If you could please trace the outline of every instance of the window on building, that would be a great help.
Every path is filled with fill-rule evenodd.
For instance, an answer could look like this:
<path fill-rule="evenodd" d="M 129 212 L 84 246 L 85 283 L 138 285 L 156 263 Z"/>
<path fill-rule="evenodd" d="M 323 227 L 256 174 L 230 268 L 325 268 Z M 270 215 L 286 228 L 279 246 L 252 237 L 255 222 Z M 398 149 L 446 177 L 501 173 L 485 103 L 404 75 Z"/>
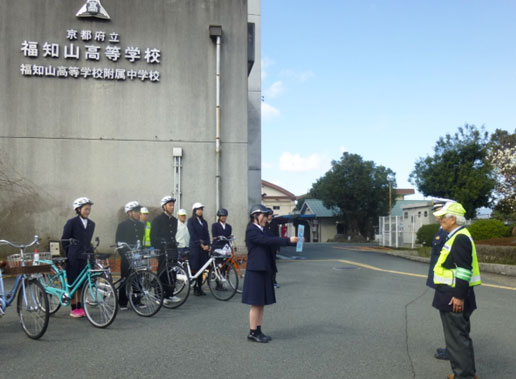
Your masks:
<path fill-rule="evenodd" d="M 419 211 L 418 214 L 418 218 L 422 217 L 421 216 L 421 211 Z"/>
<path fill-rule="evenodd" d="M 428 217 L 428 211 L 424 211 L 424 216 L 425 218 Z"/>
<path fill-rule="evenodd" d="M 408 219 L 408 212 L 404 212 L 404 219 Z"/>
<path fill-rule="evenodd" d="M 280 206 L 276 206 L 278 205 L 274 206 L 273 205 L 273 210 L 279 210 L 280 208 Z"/>

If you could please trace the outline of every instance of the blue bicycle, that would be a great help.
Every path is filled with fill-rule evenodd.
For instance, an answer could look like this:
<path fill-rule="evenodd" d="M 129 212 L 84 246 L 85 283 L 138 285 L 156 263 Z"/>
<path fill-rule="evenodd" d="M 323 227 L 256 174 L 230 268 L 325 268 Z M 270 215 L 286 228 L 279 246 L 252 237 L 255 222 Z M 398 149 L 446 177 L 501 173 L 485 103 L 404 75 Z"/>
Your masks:
<path fill-rule="evenodd" d="M 49 260 L 43 259 L 39 261 L 50 265 L 50 273 L 44 274 L 41 278 L 41 282 L 50 299 L 50 313 L 54 314 L 61 305 L 65 306 L 70 305 L 71 300 L 77 291 L 82 288 L 82 303 L 86 316 L 91 324 L 96 327 L 104 328 L 110 325 L 115 319 L 118 309 L 118 303 L 116 291 L 112 284 L 107 278 L 107 269 L 99 267 L 96 263 L 95 247 L 84 248 L 84 253 L 87 258 L 87 264 L 73 283 L 69 284 L 64 266 L 66 259 L 60 257 Z M 76 243 L 76 240 L 70 239 L 70 243 Z"/>
<path fill-rule="evenodd" d="M 30 244 L 24 245 L 18 244 L 5 240 L 0 240 L 0 244 L 5 244 L 20 250 L 19 254 L 10 255 L 8 258 L 9 266 L 5 264 L 1 265 L 0 270 L 0 317 L 4 314 L 7 307 L 11 305 L 18 294 L 17 303 L 17 311 L 19 316 L 19 320 L 23 329 L 27 336 L 33 339 L 38 339 L 44 334 L 47 328 L 49 320 L 49 305 L 47 295 L 44 289 L 38 280 L 31 274 L 45 272 L 49 267 L 44 265 L 37 265 L 34 260 L 33 253 L 26 253 L 25 249 L 37 244 L 39 239 L 36 235 L 34 239 Z M 12 274 L 17 275 L 12 288 L 7 294 L 5 291 L 2 270 L 7 274 Z"/>

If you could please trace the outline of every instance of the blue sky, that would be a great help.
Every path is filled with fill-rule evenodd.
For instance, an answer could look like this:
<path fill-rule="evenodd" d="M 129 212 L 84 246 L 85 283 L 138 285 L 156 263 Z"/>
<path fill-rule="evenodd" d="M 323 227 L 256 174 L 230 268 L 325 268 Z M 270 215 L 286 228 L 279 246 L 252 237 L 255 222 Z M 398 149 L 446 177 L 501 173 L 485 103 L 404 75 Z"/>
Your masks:
<path fill-rule="evenodd" d="M 430 154 L 439 137 L 454 133 L 466 123 L 485 127 L 490 133 L 498 128 L 514 132 L 516 128 L 516 1 L 434 0 L 335 1 L 261 0 L 262 41 L 262 178 L 281 186 L 297 195 L 306 193 L 314 182 L 331 167 L 331 161 L 340 159 L 343 151 L 357 154 L 395 171 L 398 188 L 416 188 L 407 181 L 416 160 Z"/>

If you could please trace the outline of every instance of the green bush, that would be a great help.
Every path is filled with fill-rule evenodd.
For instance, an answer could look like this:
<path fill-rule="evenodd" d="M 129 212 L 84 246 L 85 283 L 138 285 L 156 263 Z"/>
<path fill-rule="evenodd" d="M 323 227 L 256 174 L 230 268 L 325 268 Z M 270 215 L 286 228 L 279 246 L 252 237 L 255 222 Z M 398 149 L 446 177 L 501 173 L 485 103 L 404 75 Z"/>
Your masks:
<path fill-rule="evenodd" d="M 487 240 L 489 239 L 510 236 L 509 229 L 502 221 L 494 219 L 488 219 L 484 220 L 479 220 L 475 222 L 471 225 L 467 227 L 470 232 L 472 236 L 473 240 Z"/>
<path fill-rule="evenodd" d="M 417 238 L 417 243 L 422 244 L 425 246 L 432 246 L 432 241 L 440 226 L 439 224 L 426 224 L 428 225 L 424 225 L 420 228 L 418 230 L 416 234 Z"/>

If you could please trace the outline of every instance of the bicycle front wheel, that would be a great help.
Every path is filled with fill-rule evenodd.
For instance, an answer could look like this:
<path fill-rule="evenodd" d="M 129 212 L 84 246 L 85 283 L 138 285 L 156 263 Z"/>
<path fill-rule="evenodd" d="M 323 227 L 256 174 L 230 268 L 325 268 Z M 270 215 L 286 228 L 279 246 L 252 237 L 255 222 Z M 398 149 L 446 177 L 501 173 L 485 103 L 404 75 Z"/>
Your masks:
<path fill-rule="evenodd" d="M 156 314 L 161 308 L 163 301 L 163 288 L 161 283 L 156 274 L 153 272 L 145 270 L 141 270 L 131 273 L 127 280 L 126 287 L 127 297 L 132 308 L 139 315 L 145 317 L 150 317 Z"/>
<path fill-rule="evenodd" d="M 90 277 L 85 283 L 82 290 L 82 304 L 87 317 L 90 323 L 96 327 L 104 328 L 110 325 L 115 319 L 118 309 L 118 302 L 115 290 L 111 282 L 101 275 Z"/>
<path fill-rule="evenodd" d="M 177 308 L 185 303 L 190 293 L 190 281 L 186 270 L 178 264 L 168 267 L 168 272 L 163 272 L 161 277 L 163 281 L 162 283 L 165 288 L 165 293 L 170 295 L 164 299 L 163 306 L 168 309 L 173 309 Z"/>
<path fill-rule="evenodd" d="M 55 269 L 51 266 L 50 273 L 43 273 L 40 281 L 44 288 L 49 287 L 60 289 L 62 289 L 62 285 L 58 274 Z M 49 311 L 50 315 L 55 314 L 59 309 L 61 305 L 58 295 L 54 295 L 47 292 L 47 295 L 49 303 Z"/>
<path fill-rule="evenodd" d="M 215 298 L 222 301 L 227 301 L 231 299 L 236 293 L 238 286 L 238 276 L 234 268 L 231 264 L 229 264 L 224 266 L 223 270 L 217 266 L 211 266 L 208 275 L 208 284 L 210 291 Z"/>
<path fill-rule="evenodd" d="M 18 294 L 17 305 L 17 310 L 22 327 L 27 336 L 33 339 L 39 339 L 45 332 L 48 326 L 49 318 L 49 306 L 47 294 L 40 282 L 36 279 L 24 279 Z"/>

